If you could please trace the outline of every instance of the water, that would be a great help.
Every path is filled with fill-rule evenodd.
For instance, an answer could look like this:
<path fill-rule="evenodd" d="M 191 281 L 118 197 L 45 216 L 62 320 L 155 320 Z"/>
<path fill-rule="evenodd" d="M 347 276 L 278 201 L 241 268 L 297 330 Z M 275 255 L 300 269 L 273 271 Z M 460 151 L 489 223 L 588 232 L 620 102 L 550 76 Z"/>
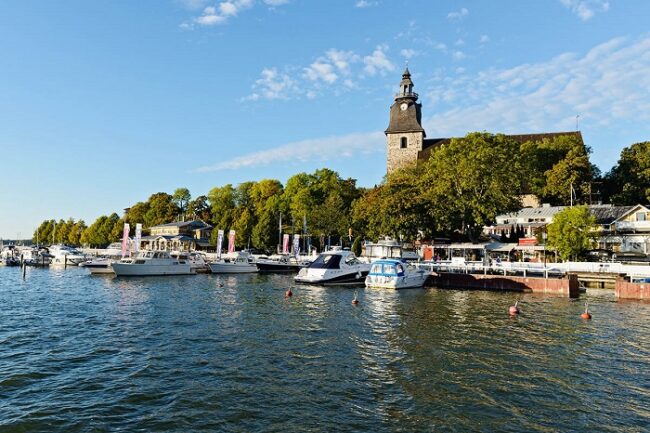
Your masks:
<path fill-rule="evenodd" d="M 650 303 L 616 302 L 609 291 L 591 293 L 577 301 L 528 295 L 465 291 L 415 290 L 396 292 L 358 289 L 359 306 L 352 305 L 353 289 L 294 286 L 290 276 L 245 275 L 226 277 L 211 275 L 163 278 L 135 278 L 89 277 L 84 269 L 29 269 L 24 283 L 17 268 L 0 268 L 0 432 L 207 431 L 244 432 L 523 432 L 642 432 L 650 427 Z M 589 299 L 594 319 L 586 322 L 579 318 L 585 298 Z M 511 320 L 506 310 L 519 298 L 523 316 Z M 282 294 L 291 286 L 295 295 L 287 301 Z"/>

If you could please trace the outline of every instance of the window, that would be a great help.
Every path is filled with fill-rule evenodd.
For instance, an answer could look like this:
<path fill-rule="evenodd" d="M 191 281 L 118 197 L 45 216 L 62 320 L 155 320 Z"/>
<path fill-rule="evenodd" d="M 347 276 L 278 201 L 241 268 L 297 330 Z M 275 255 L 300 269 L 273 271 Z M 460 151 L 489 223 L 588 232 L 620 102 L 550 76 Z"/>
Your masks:
<path fill-rule="evenodd" d="M 646 213 L 644 212 L 640 212 L 636 213 L 636 221 L 646 221 Z"/>
<path fill-rule="evenodd" d="M 400 148 L 407 148 L 408 142 L 408 141 L 407 137 L 402 137 L 401 139 Z"/>

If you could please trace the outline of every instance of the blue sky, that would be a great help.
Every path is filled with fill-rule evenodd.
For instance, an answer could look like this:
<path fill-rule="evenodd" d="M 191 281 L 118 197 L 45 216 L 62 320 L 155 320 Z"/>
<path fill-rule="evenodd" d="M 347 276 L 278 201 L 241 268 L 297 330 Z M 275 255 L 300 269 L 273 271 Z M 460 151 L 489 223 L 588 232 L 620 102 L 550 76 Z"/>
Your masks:
<path fill-rule="evenodd" d="M 166 0 L 62 1 L 6 0 L 0 3 L 0 164 L 4 187 L 0 189 L 0 238 L 28 237 L 43 218 L 84 218 L 88 224 L 100 215 L 118 211 L 159 191 L 171 192 L 178 187 L 188 187 L 194 196 L 207 193 L 214 186 L 266 178 L 285 180 L 295 173 L 329 167 L 367 187 L 380 182 L 385 172 L 384 130 L 388 122 L 388 110 L 407 59 L 423 106 L 423 121 L 429 137 L 455 136 L 478 130 L 509 133 L 545 132 L 576 129 L 576 115 L 587 144 L 593 148 L 592 160 L 605 172 L 615 163 L 622 147 L 650 138 L 650 1 L 561 0 L 463 1 L 404 0 Z"/>

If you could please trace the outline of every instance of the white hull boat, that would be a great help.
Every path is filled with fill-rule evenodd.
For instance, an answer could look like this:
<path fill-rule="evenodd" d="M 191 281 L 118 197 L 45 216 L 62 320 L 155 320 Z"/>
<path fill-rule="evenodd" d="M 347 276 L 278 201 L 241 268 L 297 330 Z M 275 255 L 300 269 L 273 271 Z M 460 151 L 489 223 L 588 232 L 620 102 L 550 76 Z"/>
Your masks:
<path fill-rule="evenodd" d="M 308 266 L 300 270 L 294 280 L 299 283 L 330 285 L 362 285 L 370 269 L 370 264 L 361 262 L 352 252 L 345 250 L 335 250 L 322 253 Z"/>
<path fill-rule="evenodd" d="M 83 262 L 87 260 L 87 258 L 83 253 L 76 249 L 65 245 L 53 245 L 48 248 L 48 252 L 51 256 L 51 265 L 72 266 L 76 266 Z"/>
<path fill-rule="evenodd" d="M 98 258 L 96 259 L 90 260 L 80 263 L 79 266 L 89 270 L 88 271 L 93 275 L 98 274 L 114 274 L 114 271 L 111 265 L 119 260 L 108 258 Z"/>
<path fill-rule="evenodd" d="M 239 252 L 234 259 L 229 260 L 225 259 L 208 263 L 211 272 L 220 274 L 233 273 L 253 273 L 258 272 L 257 266 L 252 256 L 245 252 Z"/>
<path fill-rule="evenodd" d="M 372 262 L 370 271 L 365 280 L 366 287 L 373 288 L 399 289 L 412 288 L 422 288 L 430 274 L 427 272 L 408 265 L 400 260 L 390 259 L 381 259 Z"/>
<path fill-rule="evenodd" d="M 189 262 L 182 260 L 173 259 L 168 252 L 162 251 L 148 251 L 140 253 L 136 258 L 123 259 L 118 262 L 112 264 L 113 270 L 117 276 L 160 276 L 183 275 L 191 275 L 195 274 Z"/>

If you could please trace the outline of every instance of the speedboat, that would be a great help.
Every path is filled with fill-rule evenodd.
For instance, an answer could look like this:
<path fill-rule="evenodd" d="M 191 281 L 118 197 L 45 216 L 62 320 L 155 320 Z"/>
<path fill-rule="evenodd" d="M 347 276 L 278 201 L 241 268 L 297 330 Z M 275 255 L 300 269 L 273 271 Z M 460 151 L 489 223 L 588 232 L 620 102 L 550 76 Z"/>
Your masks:
<path fill-rule="evenodd" d="M 278 259 L 267 258 L 263 259 L 258 259 L 256 263 L 260 273 L 275 273 L 298 272 L 301 268 L 306 267 L 308 263 L 299 261 L 293 257 L 285 254 L 280 256 Z"/>
<path fill-rule="evenodd" d="M 253 273 L 258 271 L 258 269 L 254 259 L 248 252 L 241 251 L 237 253 L 233 259 L 221 259 L 215 262 L 208 263 L 211 273 Z"/>
<path fill-rule="evenodd" d="M 343 250 L 332 250 L 320 254 L 311 264 L 306 267 L 301 269 L 298 274 L 294 279 L 297 283 L 320 284 L 333 284 L 337 285 L 342 284 L 363 284 L 364 280 L 370 269 L 370 264 L 361 262 L 351 251 Z"/>
<path fill-rule="evenodd" d="M 164 251 L 142 251 L 134 258 L 126 258 L 112 264 L 113 270 L 117 276 L 156 276 L 179 275 L 191 275 L 195 274 L 189 262 L 172 258 L 168 252 Z"/>
<path fill-rule="evenodd" d="M 89 270 L 90 274 L 113 274 L 114 272 L 112 266 L 112 264 L 118 261 L 117 259 L 108 257 L 101 257 L 83 262 L 78 265 L 79 267 L 83 267 Z"/>
<path fill-rule="evenodd" d="M 366 287 L 379 288 L 396 289 L 413 288 L 422 287 L 430 274 L 423 270 L 408 265 L 400 260 L 392 259 L 380 259 L 372 262 L 370 271 L 365 280 Z"/>
<path fill-rule="evenodd" d="M 51 264 L 56 265 L 61 265 L 76 266 L 88 259 L 81 251 L 63 244 L 48 246 L 48 251 L 52 259 Z"/>

